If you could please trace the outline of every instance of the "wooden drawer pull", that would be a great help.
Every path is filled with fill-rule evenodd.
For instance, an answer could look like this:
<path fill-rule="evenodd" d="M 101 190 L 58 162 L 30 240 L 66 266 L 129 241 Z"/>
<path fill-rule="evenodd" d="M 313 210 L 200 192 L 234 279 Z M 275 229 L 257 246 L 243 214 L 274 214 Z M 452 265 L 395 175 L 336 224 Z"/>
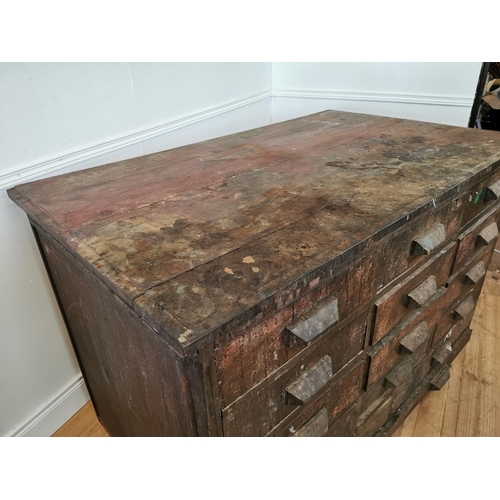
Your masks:
<path fill-rule="evenodd" d="M 408 334 L 400 341 L 400 354 L 412 354 L 421 346 L 428 340 L 429 336 L 428 327 L 426 322 L 421 322 Z"/>
<path fill-rule="evenodd" d="M 427 255 L 437 247 L 445 242 L 446 237 L 444 224 L 438 223 L 430 229 L 430 231 L 420 238 L 413 240 L 412 245 L 411 253 L 414 255 Z"/>
<path fill-rule="evenodd" d="M 473 310 L 475 306 L 474 301 L 472 296 L 468 296 L 465 300 L 458 305 L 454 312 L 454 317 L 459 319 L 462 320 L 466 318 L 469 313 Z"/>
<path fill-rule="evenodd" d="M 477 242 L 479 246 L 486 246 L 490 243 L 496 238 L 498 237 L 498 228 L 496 222 L 493 222 L 481 231 L 478 235 Z"/>
<path fill-rule="evenodd" d="M 294 382 L 286 388 L 286 403 L 292 405 L 303 405 L 327 383 L 332 378 L 332 362 L 330 356 L 324 356 L 309 369 L 305 372 Z"/>
<path fill-rule="evenodd" d="M 466 273 L 463 279 L 463 283 L 467 285 L 474 285 L 480 281 L 486 274 L 486 270 L 484 262 L 480 261 L 471 269 Z"/>
<path fill-rule="evenodd" d="M 449 357 L 452 351 L 452 347 L 451 343 L 447 342 L 436 349 L 432 355 L 432 360 L 434 364 L 439 366 L 444 365 L 446 361 Z"/>
<path fill-rule="evenodd" d="M 384 385 L 387 386 L 397 388 L 406 381 L 408 381 L 411 375 L 413 366 L 412 363 L 411 358 L 408 357 L 394 367 L 386 376 L 384 381 Z"/>
<path fill-rule="evenodd" d="M 407 307 L 412 306 L 419 308 L 423 306 L 427 303 L 429 299 L 437 293 L 437 285 L 435 276 L 431 275 L 425 280 L 417 287 L 413 291 L 408 294 L 407 299 Z"/>
<path fill-rule="evenodd" d="M 338 303 L 336 298 L 308 319 L 295 325 L 295 326 L 286 328 L 286 336 L 285 334 L 286 343 L 291 346 L 299 344 L 303 346 L 307 345 L 328 329 L 334 326 L 339 322 Z"/>
<path fill-rule="evenodd" d="M 292 437 L 319 437 L 323 436 L 327 433 L 328 429 L 328 412 L 326 408 L 322 408 L 298 430 L 296 432 Z"/>
<path fill-rule="evenodd" d="M 430 384 L 430 390 L 440 390 L 450 378 L 450 370 L 448 365 L 444 365 L 441 369 L 432 380 Z"/>
<path fill-rule="evenodd" d="M 487 201 L 496 200 L 500 197 L 500 180 L 498 180 L 486 188 L 485 198 Z"/>

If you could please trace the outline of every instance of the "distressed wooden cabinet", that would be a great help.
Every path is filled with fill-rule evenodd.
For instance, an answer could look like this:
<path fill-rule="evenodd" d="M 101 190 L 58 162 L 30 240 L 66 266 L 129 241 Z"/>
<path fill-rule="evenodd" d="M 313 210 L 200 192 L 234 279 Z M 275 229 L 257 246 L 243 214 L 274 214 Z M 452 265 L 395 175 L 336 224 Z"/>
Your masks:
<path fill-rule="evenodd" d="M 114 436 L 366 436 L 391 434 L 428 390 L 440 390 L 449 376 L 449 364 L 471 337 L 469 326 L 498 235 L 500 183 L 500 137 L 498 133 L 381 117 L 329 111 L 169 151 L 21 185 L 9 191 L 10 198 L 28 214 L 100 421 Z"/>

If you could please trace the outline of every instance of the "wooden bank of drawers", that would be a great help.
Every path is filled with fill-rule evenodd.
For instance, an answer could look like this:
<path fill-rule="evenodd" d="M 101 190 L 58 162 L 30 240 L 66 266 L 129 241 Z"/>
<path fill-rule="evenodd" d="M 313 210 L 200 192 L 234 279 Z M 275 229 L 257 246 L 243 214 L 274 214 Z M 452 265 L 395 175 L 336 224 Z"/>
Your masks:
<path fill-rule="evenodd" d="M 370 436 L 378 432 L 437 364 L 442 367 L 452 358 L 451 354 L 466 343 L 468 329 L 498 235 L 499 208 L 484 207 L 459 233 L 459 221 L 463 220 L 464 201 L 462 196 L 435 213 L 415 220 L 412 228 L 406 228 L 386 243 L 391 253 L 404 240 L 405 254 L 400 253 L 399 264 L 405 263 L 405 271 L 392 279 L 393 283 L 375 294 L 378 256 L 371 253 L 328 280 L 317 279 L 321 284 L 282 309 L 278 314 L 218 348 L 216 369 L 221 397 L 224 435 L 233 436 L 276 435 L 304 437 L 346 435 Z M 444 367 L 429 384 L 431 389 L 445 383 L 446 375 Z"/>
<path fill-rule="evenodd" d="M 471 337 L 470 324 L 498 235 L 500 184 L 500 137 L 497 133 L 342 112 L 328 111 L 218 139 L 19 186 L 9 191 L 9 196 L 28 214 L 99 418 L 111 435 L 218 436 L 362 436 L 389 435 L 428 390 L 438 390 L 447 382 L 449 364 Z"/>

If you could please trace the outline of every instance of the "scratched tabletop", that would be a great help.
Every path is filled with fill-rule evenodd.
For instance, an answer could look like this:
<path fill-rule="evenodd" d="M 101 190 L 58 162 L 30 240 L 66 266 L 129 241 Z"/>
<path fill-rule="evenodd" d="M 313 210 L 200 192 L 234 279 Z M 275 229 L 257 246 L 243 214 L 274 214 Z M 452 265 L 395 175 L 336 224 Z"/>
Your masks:
<path fill-rule="evenodd" d="M 476 174 L 500 158 L 500 135 L 494 132 L 344 112 L 329 111 L 163 152 L 23 184 L 9 191 L 9 196 L 58 241 L 138 311 L 181 345 L 189 345 L 279 291 L 282 287 L 342 253 L 373 234 Z"/>

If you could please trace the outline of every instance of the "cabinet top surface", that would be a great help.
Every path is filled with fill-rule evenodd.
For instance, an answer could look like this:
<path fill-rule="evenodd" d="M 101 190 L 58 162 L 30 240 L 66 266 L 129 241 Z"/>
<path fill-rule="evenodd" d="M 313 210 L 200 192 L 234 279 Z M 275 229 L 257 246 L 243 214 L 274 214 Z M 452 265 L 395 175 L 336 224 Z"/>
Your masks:
<path fill-rule="evenodd" d="M 80 260 L 90 266 L 126 300 L 185 346 L 312 270 L 490 166 L 500 158 L 500 133 L 345 112 L 325 112 L 167 151 L 24 184 L 9 191 L 11 198 Z"/>

